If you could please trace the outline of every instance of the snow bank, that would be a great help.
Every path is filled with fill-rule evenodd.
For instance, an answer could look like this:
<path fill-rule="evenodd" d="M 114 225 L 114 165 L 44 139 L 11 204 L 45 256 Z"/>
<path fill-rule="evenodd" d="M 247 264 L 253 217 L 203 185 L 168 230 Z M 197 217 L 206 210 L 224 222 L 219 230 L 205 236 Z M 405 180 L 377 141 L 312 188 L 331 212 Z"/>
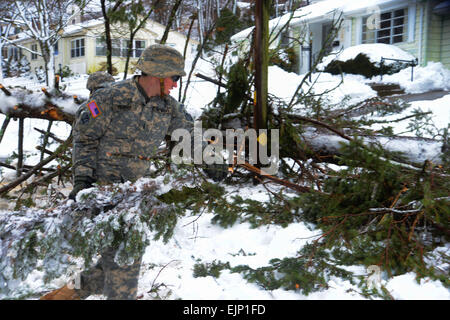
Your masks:
<path fill-rule="evenodd" d="M 322 62 L 318 67 L 321 69 L 325 68 L 331 61 L 336 60 L 344 62 L 348 60 L 354 59 L 358 54 L 362 53 L 368 56 L 369 60 L 377 65 L 379 65 L 381 58 L 385 58 L 405 60 L 413 60 L 416 58 L 414 56 L 396 46 L 378 43 L 372 44 L 363 44 L 349 47 L 338 53 L 335 53 L 325 57 Z M 388 65 L 395 62 L 387 59 L 384 63 Z"/>
<path fill-rule="evenodd" d="M 389 282 L 386 287 L 391 293 L 394 299 L 411 300 L 416 300 L 420 299 L 427 300 L 432 300 L 436 299 L 449 300 L 450 298 L 450 293 L 439 281 L 435 280 L 436 281 L 421 279 L 419 284 L 415 279 L 416 275 L 413 273 L 408 273 L 403 275 L 395 277 L 391 280 Z"/>
<path fill-rule="evenodd" d="M 429 62 L 427 66 L 423 67 L 419 66 L 414 68 L 414 81 L 411 82 L 411 68 L 409 67 L 395 74 L 383 76 L 383 82 L 390 83 L 398 83 L 403 89 L 404 87 L 406 93 L 419 93 L 437 90 L 441 90 L 450 91 L 450 70 L 445 68 L 441 62 Z"/>
<path fill-rule="evenodd" d="M 316 94 L 325 93 L 325 98 L 332 104 L 338 104 L 346 98 L 350 104 L 356 103 L 376 96 L 376 92 L 371 87 L 364 83 L 365 77 L 358 75 L 345 75 L 344 81 L 340 86 L 341 76 L 337 75 L 333 75 L 326 73 L 314 73 L 311 78 L 311 82 L 304 83 L 303 88 L 305 92 L 309 90 L 311 83 L 313 83 L 312 91 Z M 269 69 L 269 92 L 274 95 L 285 100 L 288 104 L 296 89 L 305 75 L 299 75 L 294 73 L 290 73 L 276 66 L 271 66 Z"/>
<path fill-rule="evenodd" d="M 438 99 L 430 101 L 429 100 L 415 101 L 411 102 L 411 107 L 398 114 L 384 117 L 383 120 L 393 120 L 412 115 L 414 110 L 419 110 L 422 112 L 432 112 L 429 116 L 436 129 L 441 130 L 447 128 L 450 122 L 450 94 Z M 405 136 L 415 136 L 415 132 L 407 132 L 408 130 L 409 121 L 404 121 L 390 124 L 393 128 L 394 134 Z M 370 127 L 375 130 L 379 130 L 387 124 L 374 124 Z M 434 136 L 424 132 L 424 137 L 428 138 L 432 138 Z M 436 153 L 435 155 L 439 155 L 439 148 L 437 148 Z M 373 119 L 381 120 L 381 118 L 374 117 Z M 411 149 L 410 145 L 407 149 Z"/>

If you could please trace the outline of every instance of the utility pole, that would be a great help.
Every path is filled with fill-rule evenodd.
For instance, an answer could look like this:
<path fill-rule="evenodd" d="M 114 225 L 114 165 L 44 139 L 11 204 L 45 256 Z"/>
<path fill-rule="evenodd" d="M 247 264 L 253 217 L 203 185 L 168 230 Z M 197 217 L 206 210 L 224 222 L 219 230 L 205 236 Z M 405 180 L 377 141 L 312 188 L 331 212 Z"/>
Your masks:
<path fill-rule="evenodd" d="M 260 129 L 267 129 L 268 125 L 268 107 L 267 103 L 268 97 L 268 67 L 269 57 L 268 53 L 269 41 L 269 16 L 271 0 L 255 0 L 255 39 L 254 54 L 255 76 L 255 90 L 254 121 L 254 128 L 257 132 L 258 136 L 258 143 L 263 145 L 267 143 L 268 137 L 264 134 L 260 134 Z M 257 162 L 255 165 L 256 168 L 261 168 L 260 155 L 258 146 L 257 151 Z M 257 184 L 259 180 L 255 175 L 252 183 Z"/>
<path fill-rule="evenodd" d="M 268 113 L 267 107 L 268 89 L 268 67 L 269 57 L 268 53 L 269 35 L 269 16 L 271 0 L 257 0 L 255 3 L 255 45 L 254 49 L 255 77 L 255 92 L 256 102 L 254 112 L 254 127 L 256 130 L 261 129 L 267 129 Z"/>

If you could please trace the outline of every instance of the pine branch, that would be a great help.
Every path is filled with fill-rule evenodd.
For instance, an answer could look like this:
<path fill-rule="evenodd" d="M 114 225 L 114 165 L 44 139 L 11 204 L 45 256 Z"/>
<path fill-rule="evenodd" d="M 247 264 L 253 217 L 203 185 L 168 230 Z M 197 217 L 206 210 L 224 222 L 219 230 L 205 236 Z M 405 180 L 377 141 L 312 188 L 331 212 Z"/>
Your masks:
<path fill-rule="evenodd" d="M 68 164 L 62 168 L 58 168 L 57 170 L 50 170 L 53 172 L 51 172 L 37 180 L 29 184 L 24 188 L 20 191 L 24 191 L 26 189 L 33 188 L 40 185 L 46 185 L 54 178 L 62 175 L 72 167 L 72 164 Z"/>
<path fill-rule="evenodd" d="M 57 136 L 50 132 L 47 132 L 43 130 L 39 129 L 35 127 L 34 126 L 34 130 L 35 130 L 42 134 L 48 134 L 48 137 L 50 137 L 59 143 L 64 143 L 64 140 L 61 139 L 57 137 Z"/>
<path fill-rule="evenodd" d="M 309 118 L 294 114 L 287 114 L 286 116 L 289 118 L 303 121 L 312 123 L 318 125 L 327 129 L 335 133 L 345 139 L 349 141 L 351 141 L 355 140 L 348 136 L 336 129 L 335 129 L 327 124 L 320 121 Z"/>
<path fill-rule="evenodd" d="M 287 187 L 301 193 L 309 192 L 313 191 L 309 188 L 304 186 L 297 185 L 289 181 L 281 179 L 271 175 L 265 174 L 263 174 L 263 176 L 271 180 L 276 183 Z M 247 170 L 257 174 L 262 176 L 262 174 L 261 169 L 258 168 L 246 162 L 242 164 L 237 164 Z"/>
<path fill-rule="evenodd" d="M 3 167 L 14 170 L 18 169 L 17 168 L 11 165 L 6 163 L 0 162 L 0 166 Z M 23 171 L 29 171 L 29 169 L 33 168 L 33 166 L 27 165 L 23 165 Z M 51 172 L 55 171 L 54 169 L 50 168 L 42 168 L 39 170 L 46 171 L 51 171 Z"/>
<path fill-rule="evenodd" d="M 4 121 L 0 130 L 0 143 L 2 140 L 7 127 L 9 124 L 11 118 L 9 114 L 6 114 L 5 120 Z"/>
<path fill-rule="evenodd" d="M 43 119 L 51 121 L 55 120 L 59 121 L 63 121 L 71 125 L 75 119 L 74 115 L 63 111 L 62 109 L 52 104 L 46 104 L 38 108 L 34 107 L 28 105 L 20 104 L 13 109 L 8 111 L 9 117 L 22 119 L 27 118 L 32 118 Z"/>
<path fill-rule="evenodd" d="M 58 91 L 59 90 L 50 91 L 45 88 L 41 89 L 42 93 L 40 95 L 27 89 L 18 87 L 11 89 L 6 88 L 0 84 L 0 90 L 7 96 L 11 98 L 15 98 L 12 103 L 17 103 L 14 107 L 12 106 L 0 109 L 0 113 L 8 114 L 10 118 L 35 118 L 53 121 L 54 120 L 67 122 L 68 124 L 72 124 L 75 118 L 73 114 L 65 111 L 54 102 L 60 103 L 61 100 L 69 99 L 79 103 L 84 102 L 84 99 L 80 99 L 75 96 L 71 96 L 66 93 Z M 30 103 L 38 104 L 37 103 L 41 102 L 41 105 L 30 105 Z M 32 95 L 36 95 L 36 97 L 29 98 Z"/>

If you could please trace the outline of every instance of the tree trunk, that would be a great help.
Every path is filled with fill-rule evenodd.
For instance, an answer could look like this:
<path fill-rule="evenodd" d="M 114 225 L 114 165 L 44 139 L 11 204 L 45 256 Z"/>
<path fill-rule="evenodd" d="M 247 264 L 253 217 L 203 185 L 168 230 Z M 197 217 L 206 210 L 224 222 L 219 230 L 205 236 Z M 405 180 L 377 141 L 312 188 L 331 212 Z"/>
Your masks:
<path fill-rule="evenodd" d="M 16 176 L 19 177 L 22 175 L 23 163 L 23 145 L 24 125 L 24 120 L 22 117 L 19 121 L 18 141 L 18 154 L 17 167 Z"/>
<path fill-rule="evenodd" d="M 3 43 L 0 43 L 0 82 L 4 81 L 3 80 L 3 57 L 2 53 L 3 49 Z"/>
<path fill-rule="evenodd" d="M 180 5 L 183 0 L 177 0 L 172 9 L 171 12 L 166 28 L 162 38 L 161 38 L 160 42 L 161 44 L 165 44 L 167 40 L 172 24 L 175 18 L 176 13 Z"/>
<path fill-rule="evenodd" d="M 205 29 L 204 22 L 203 9 L 202 0 L 197 0 L 198 18 L 198 23 L 199 35 L 200 43 L 203 43 L 204 41 L 204 33 Z"/>
<path fill-rule="evenodd" d="M 255 129 L 267 129 L 267 116 L 268 112 L 267 108 L 268 86 L 268 53 L 269 31 L 268 22 L 269 20 L 270 0 L 266 0 L 264 1 L 256 1 L 255 8 L 255 30 L 256 28 L 255 37 L 256 36 L 254 57 L 255 63 L 255 79 L 256 101 L 254 123 Z"/>
<path fill-rule="evenodd" d="M 107 50 L 106 51 L 106 58 L 107 72 L 112 75 L 113 74 L 112 61 L 112 41 L 111 36 L 110 21 L 107 10 L 106 5 L 106 0 L 100 0 L 101 4 L 102 12 L 104 18 L 105 34 L 105 41 Z"/>
<path fill-rule="evenodd" d="M 55 64 L 54 49 L 52 44 L 48 43 L 44 43 L 41 45 L 45 47 L 42 50 L 42 51 L 44 58 L 45 63 L 46 79 L 46 83 L 47 87 L 52 88 L 54 87 L 55 81 L 55 70 L 54 68 Z"/>

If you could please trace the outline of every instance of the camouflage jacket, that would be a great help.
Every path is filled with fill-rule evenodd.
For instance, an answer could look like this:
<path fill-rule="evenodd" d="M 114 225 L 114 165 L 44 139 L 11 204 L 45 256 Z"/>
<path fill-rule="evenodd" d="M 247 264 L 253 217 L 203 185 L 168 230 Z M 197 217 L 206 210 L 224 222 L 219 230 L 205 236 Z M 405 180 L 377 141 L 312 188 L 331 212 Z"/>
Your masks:
<path fill-rule="evenodd" d="M 77 112 L 74 128 L 73 171 L 74 176 L 88 176 L 100 183 L 107 183 L 133 181 L 145 175 L 149 168 L 149 162 L 141 158 L 153 156 L 166 135 L 170 135 L 172 131 L 178 128 L 183 128 L 192 131 L 193 127 L 192 119 L 175 99 L 169 96 L 148 98 L 143 90 L 137 83 L 137 76 L 133 78 L 115 83 L 110 86 L 98 90 L 81 106 Z"/>

